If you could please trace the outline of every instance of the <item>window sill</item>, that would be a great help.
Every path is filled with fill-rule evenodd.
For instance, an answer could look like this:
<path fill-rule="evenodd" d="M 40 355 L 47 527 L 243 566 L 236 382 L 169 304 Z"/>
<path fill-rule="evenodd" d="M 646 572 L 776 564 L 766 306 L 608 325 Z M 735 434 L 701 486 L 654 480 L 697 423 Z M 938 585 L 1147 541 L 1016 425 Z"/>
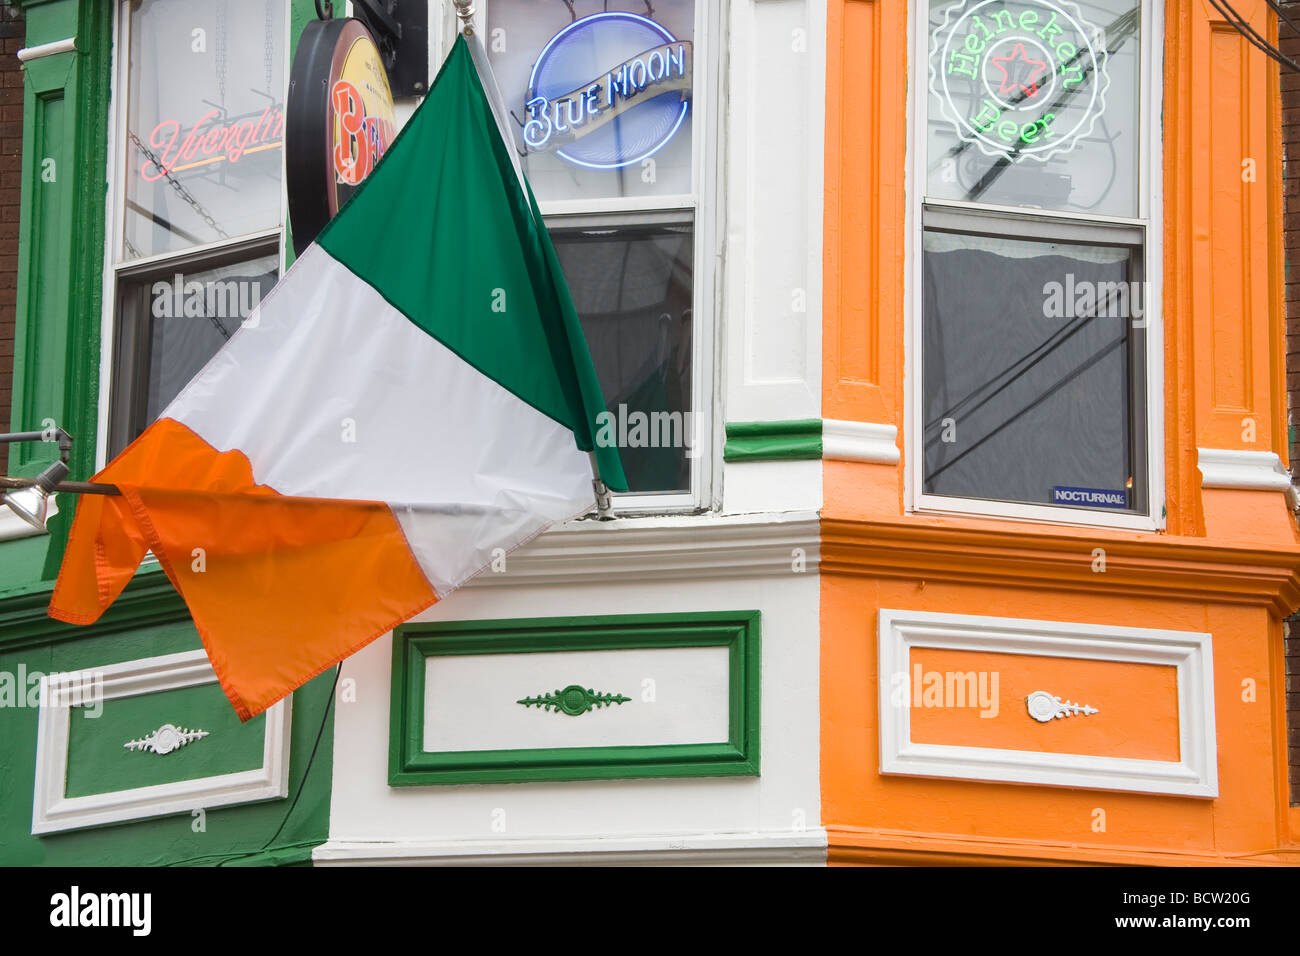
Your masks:
<path fill-rule="evenodd" d="M 1156 533 L 1163 532 L 1163 523 L 1150 516 L 1121 512 L 1110 513 L 1033 504 L 954 498 L 931 495 L 923 495 L 907 509 L 908 516 L 1004 521 L 1013 521 L 1036 525 Z"/>

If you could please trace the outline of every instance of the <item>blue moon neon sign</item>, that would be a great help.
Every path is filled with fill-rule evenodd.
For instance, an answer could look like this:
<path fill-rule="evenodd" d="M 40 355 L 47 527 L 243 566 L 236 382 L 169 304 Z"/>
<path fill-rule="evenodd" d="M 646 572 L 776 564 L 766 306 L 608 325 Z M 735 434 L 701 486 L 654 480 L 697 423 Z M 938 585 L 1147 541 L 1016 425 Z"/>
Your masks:
<path fill-rule="evenodd" d="M 625 12 L 603 12 L 575 21 L 551 39 L 539 55 L 529 81 L 523 137 L 529 151 L 553 151 L 568 162 L 593 169 L 615 169 L 639 163 L 668 145 L 683 124 L 690 109 L 693 74 L 693 44 L 677 39 L 661 25 L 645 17 Z"/>

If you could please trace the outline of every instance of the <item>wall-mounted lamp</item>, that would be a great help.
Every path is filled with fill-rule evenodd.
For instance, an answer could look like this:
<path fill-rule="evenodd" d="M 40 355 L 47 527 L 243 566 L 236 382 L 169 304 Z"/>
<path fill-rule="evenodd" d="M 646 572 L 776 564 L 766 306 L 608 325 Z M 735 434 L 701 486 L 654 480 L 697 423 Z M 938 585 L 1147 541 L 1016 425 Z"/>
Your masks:
<path fill-rule="evenodd" d="M 48 517 L 50 496 L 56 492 L 117 495 L 121 493 L 115 485 L 64 481 L 69 473 L 68 462 L 72 445 L 72 437 L 60 427 L 49 430 L 0 434 L 0 445 L 18 442 L 58 442 L 61 457 L 34 479 L 0 477 L 0 488 L 5 489 L 0 501 L 24 521 L 39 531 L 45 531 Z"/>

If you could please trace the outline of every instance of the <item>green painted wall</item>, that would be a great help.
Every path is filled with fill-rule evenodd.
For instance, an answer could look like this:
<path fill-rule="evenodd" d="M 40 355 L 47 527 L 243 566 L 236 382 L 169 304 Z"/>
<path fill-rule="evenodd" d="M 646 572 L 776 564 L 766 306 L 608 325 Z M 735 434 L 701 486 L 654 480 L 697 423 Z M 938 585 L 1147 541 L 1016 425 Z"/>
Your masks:
<path fill-rule="evenodd" d="M 266 717 L 260 714 L 243 726 L 218 684 L 207 684 L 103 702 L 102 707 L 83 707 L 72 709 L 69 729 L 68 766 L 65 793 L 69 798 L 257 769 L 262 766 Z M 209 735 L 162 757 L 147 751 L 126 752 L 124 743 L 144 739 L 166 722 L 183 729 L 204 731 Z"/>
<path fill-rule="evenodd" d="M 332 708 L 303 794 L 270 853 L 258 855 L 280 826 L 300 784 L 319 731 L 333 681 L 332 670 L 296 692 L 291 731 L 289 798 L 264 803 L 206 810 L 205 832 L 195 832 L 191 813 L 38 837 L 30 836 L 38 710 L 25 706 L 0 708 L 0 865 L 145 865 L 304 862 L 327 835 L 332 764 Z M 86 628 L 84 637 L 0 649 L 0 670 L 9 674 L 61 672 L 195 649 L 202 646 L 179 601 L 176 619 L 105 636 Z M 120 745 L 156 729 L 157 722 L 119 724 L 108 704 L 99 720 L 73 720 L 71 762 L 77 762 L 77 723 L 84 723 L 82 744 L 99 739 L 101 785 L 114 780 L 113 764 L 134 770 L 145 760 L 165 776 L 173 758 L 189 756 L 199 764 L 248 764 L 248 740 L 262 740 L 262 720 L 256 720 L 240 729 L 230 707 L 213 684 L 199 689 L 218 696 L 230 720 L 213 728 L 218 732 L 248 731 L 240 745 L 219 746 L 214 736 L 165 757 L 128 752 Z M 158 714 L 161 696 L 139 699 L 139 706 Z M 79 790 L 106 789 L 78 782 Z M 69 782 L 86 780 L 69 770 Z M 251 761 L 260 764 L 260 752 Z"/>
<path fill-rule="evenodd" d="M 73 434 L 72 478 L 83 479 L 92 474 L 98 409 L 108 125 L 114 3 L 109 0 L 9 0 L 24 12 L 28 47 L 75 37 L 76 50 L 31 61 L 25 69 L 21 217 L 17 290 L 14 409 L 10 427 L 35 430 L 51 417 Z M 329 671 L 296 692 L 292 719 L 289 798 L 207 811 L 202 833 L 190 813 L 40 837 L 30 836 L 38 710 L 26 706 L 26 693 L 0 706 L 0 865 L 197 864 L 300 863 L 327 837 L 332 756 L 332 709 L 321 733 L 334 676 Z M 73 516 L 75 499 L 63 495 L 49 535 L 0 543 L 0 676 L 65 671 L 196 649 L 201 645 L 183 604 L 156 566 L 143 570 L 113 608 L 92 628 L 75 628 L 52 621 L 44 614 Z M 137 774 L 142 766 L 119 761 L 159 759 L 147 772 L 153 782 L 248 765 L 252 740 L 261 741 L 261 719 L 241 728 L 220 692 L 208 685 L 146 700 L 109 704 L 98 721 L 74 719 L 71 733 L 70 793 L 96 792 Z M 146 735 L 158 725 L 137 727 L 138 720 L 165 703 L 172 722 L 196 720 L 215 737 L 163 758 L 124 751 L 120 743 Z M 36 444 L 12 447 L 6 473 L 33 476 L 56 456 L 51 448 Z M 293 44 L 313 5 L 311 0 L 292 0 Z M 300 799 L 289 820 L 285 817 L 319 736 L 319 747 Z M 105 749 L 95 746 L 100 735 L 116 745 Z M 229 745 L 203 747 L 221 736 Z M 42 175 L 52 159 L 55 176 Z"/>

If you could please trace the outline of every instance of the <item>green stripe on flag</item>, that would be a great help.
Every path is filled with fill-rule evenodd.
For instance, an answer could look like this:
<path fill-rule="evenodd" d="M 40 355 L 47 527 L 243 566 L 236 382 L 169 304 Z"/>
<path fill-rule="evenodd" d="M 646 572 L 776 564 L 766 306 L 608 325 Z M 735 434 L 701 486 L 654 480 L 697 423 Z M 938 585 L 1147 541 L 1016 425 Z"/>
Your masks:
<path fill-rule="evenodd" d="M 579 449 L 593 450 L 596 416 L 606 408 L 587 345 L 552 245 L 530 191 L 521 188 L 464 37 L 459 37 L 429 93 L 373 172 L 316 240 L 322 247 L 414 323 L 474 367 L 525 402 L 573 431 Z M 617 448 L 595 448 L 602 478 L 614 490 L 627 490 Z M 455 414 L 455 409 L 429 409 L 428 414 Z"/>

